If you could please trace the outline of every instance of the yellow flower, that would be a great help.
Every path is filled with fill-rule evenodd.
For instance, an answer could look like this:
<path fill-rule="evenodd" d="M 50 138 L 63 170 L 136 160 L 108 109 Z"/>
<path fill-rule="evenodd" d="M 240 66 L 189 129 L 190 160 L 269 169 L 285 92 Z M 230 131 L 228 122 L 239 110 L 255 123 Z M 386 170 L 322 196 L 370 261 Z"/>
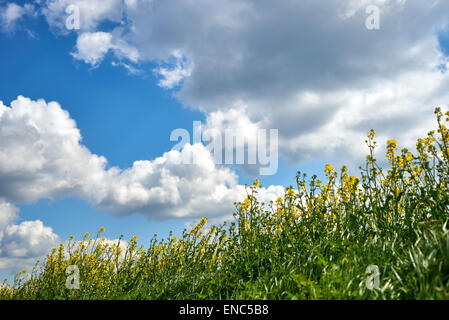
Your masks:
<path fill-rule="evenodd" d="M 245 217 L 243 222 L 244 228 L 245 230 L 249 230 L 249 223 L 247 217 L 246 219 Z"/>
<path fill-rule="evenodd" d="M 103 228 L 102 226 L 98 232 L 99 233 L 103 233 L 105 230 L 104 226 Z"/>
<path fill-rule="evenodd" d="M 409 151 L 406 155 L 406 160 L 409 162 L 413 160 L 413 156 Z"/>
<path fill-rule="evenodd" d="M 328 174 L 334 171 L 334 167 L 332 165 L 328 164 L 326 164 L 324 172 Z"/>
<path fill-rule="evenodd" d="M 250 206 L 251 205 L 251 201 L 247 198 L 245 199 L 244 199 L 242 207 L 245 209 L 248 209 Z"/>
<path fill-rule="evenodd" d="M 387 140 L 387 148 L 396 149 L 397 145 L 397 141 L 393 139 L 391 140 Z"/>
<path fill-rule="evenodd" d="M 375 135 L 375 131 L 372 129 L 368 132 L 368 136 L 372 141 L 374 139 Z"/>
<path fill-rule="evenodd" d="M 255 179 L 253 183 L 254 186 L 257 187 L 260 185 L 260 181 L 257 179 Z"/>
<path fill-rule="evenodd" d="M 86 239 L 89 238 L 90 235 L 87 231 L 84 236 Z"/>
<path fill-rule="evenodd" d="M 397 145 L 397 144 L 396 140 L 392 139 L 393 140 L 387 140 L 387 147 L 386 156 L 389 161 L 390 164 L 393 164 L 395 157 L 395 152 Z"/>

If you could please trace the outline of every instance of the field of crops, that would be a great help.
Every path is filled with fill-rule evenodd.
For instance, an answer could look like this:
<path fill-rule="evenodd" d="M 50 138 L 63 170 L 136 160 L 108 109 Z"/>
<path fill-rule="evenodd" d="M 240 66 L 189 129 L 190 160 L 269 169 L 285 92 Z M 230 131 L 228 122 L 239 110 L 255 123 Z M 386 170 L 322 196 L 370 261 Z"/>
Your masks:
<path fill-rule="evenodd" d="M 337 170 L 330 165 L 325 166 L 325 182 L 298 172 L 296 188 L 286 188 L 285 196 L 270 204 L 258 202 L 259 180 L 248 186 L 248 197 L 236 205 L 235 222 L 216 226 L 208 226 L 205 217 L 191 230 L 185 230 L 180 238 L 155 239 L 146 247 L 138 247 L 136 237 L 121 243 L 111 243 L 102 238 L 103 227 L 94 238 L 87 234 L 79 241 L 72 238 L 69 245 L 57 247 L 33 271 L 18 273 L 14 286 L 3 286 L 0 290 L 0 299 L 449 299 L 449 132 L 445 125 L 449 120 L 449 112 L 445 114 L 436 109 L 438 130 L 429 132 L 428 136 L 417 141 L 415 151 L 399 150 L 396 140 L 387 141 L 387 168 L 382 169 L 374 156 L 375 132 L 370 130 L 366 142 L 370 151 L 358 177 L 350 175 L 345 167 Z M 80 276 L 78 288 L 68 281 L 68 266 L 76 266 Z"/>

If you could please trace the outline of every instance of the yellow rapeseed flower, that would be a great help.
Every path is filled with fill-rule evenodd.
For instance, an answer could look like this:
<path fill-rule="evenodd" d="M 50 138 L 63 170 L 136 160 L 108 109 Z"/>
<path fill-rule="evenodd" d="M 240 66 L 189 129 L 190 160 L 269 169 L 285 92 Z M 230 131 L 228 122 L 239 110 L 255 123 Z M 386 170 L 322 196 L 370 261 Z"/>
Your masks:
<path fill-rule="evenodd" d="M 295 195 L 295 191 L 291 188 L 290 187 L 287 191 L 286 196 L 289 197 L 293 197 Z"/>
<path fill-rule="evenodd" d="M 391 140 L 387 140 L 387 148 L 396 149 L 397 145 L 397 141 L 393 139 Z"/>
<path fill-rule="evenodd" d="M 245 199 L 244 199 L 242 207 L 245 209 L 248 209 L 250 206 L 251 205 L 251 201 L 247 198 Z"/>
<path fill-rule="evenodd" d="M 334 167 L 332 165 L 328 164 L 326 164 L 324 172 L 328 174 L 334 171 Z"/>

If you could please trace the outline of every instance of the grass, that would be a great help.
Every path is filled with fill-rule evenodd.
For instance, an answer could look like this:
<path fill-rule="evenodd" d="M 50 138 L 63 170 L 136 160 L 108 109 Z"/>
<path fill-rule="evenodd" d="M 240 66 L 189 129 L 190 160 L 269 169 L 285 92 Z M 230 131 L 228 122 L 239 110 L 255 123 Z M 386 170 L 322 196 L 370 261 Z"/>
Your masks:
<path fill-rule="evenodd" d="M 438 130 L 417 141 L 415 153 L 405 149 L 398 151 L 395 139 L 387 141 L 387 169 L 382 169 L 374 157 L 375 132 L 371 129 L 366 140 L 369 154 L 359 176 L 350 176 L 345 166 L 337 172 L 330 164 L 325 167 L 325 182 L 298 172 L 296 187 L 286 188 L 284 196 L 269 204 L 260 203 L 258 199 L 259 180 L 247 187 L 248 197 L 236 205 L 235 222 L 206 229 L 205 217 L 192 230 L 185 230 L 180 238 L 153 239 L 147 248 L 137 246 L 136 236 L 127 242 L 112 243 L 101 238 L 102 228 L 94 239 L 88 234 L 80 241 L 71 240 L 67 247 L 56 248 L 30 273 L 22 272 L 17 275 L 13 286 L 0 288 L 0 299 L 449 299 L 449 228 L 448 224 L 449 184 L 449 134 L 446 125 L 449 116 L 436 109 Z M 75 284 L 67 267 L 75 265 L 80 274 L 79 289 L 68 289 L 67 284 Z M 374 286 L 376 276 L 372 271 L 378 270 L 378 286 Z"/>

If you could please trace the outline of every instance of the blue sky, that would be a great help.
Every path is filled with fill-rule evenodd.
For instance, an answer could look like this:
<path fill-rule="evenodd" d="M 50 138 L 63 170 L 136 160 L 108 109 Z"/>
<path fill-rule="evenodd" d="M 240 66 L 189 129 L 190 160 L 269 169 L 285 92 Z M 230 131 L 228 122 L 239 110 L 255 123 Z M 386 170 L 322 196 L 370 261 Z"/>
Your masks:
<path fill-rule="evenodd" d="M 232 213 L 232 199 L 237 200 L 244 184 L 258 177 L 264 186 L 262 197 L 270 200 L 285 186 L 294 185 L 296 170 L 318 174 L 326 163 L 347 164 L 354 169 L 364 160 L 363 136 L 371 127 L 380 128 L 380 140 L 395 137 L 409 146 L 419 134 L 427 132 L 432 120 L 431 111 L 436 104 L 447 106 L 449 77 L 435 67 L 447 63 L 448 43 L 446 4 L 439 2 L 436 8 L 420 8 L 418 1 L 399 2 L 370 1 L 380 6 L 382 21 L 379 31 L 366 30 L 364 5 L 339 2 L 330 6 L 322 1 L 275 5 L 266 2 L 255 8 L 252 2 L 230 2 L 228 7 L 217 3 L 200 6 L 181 1 L 157 2 L 153 7 L 148 1 L 92 1 L 95 5 L 86 12 L 84 0 L 50 0 L 46 1 L 17 1 L 19 16 L 11 20 L 7 10 L 13 1 L 0 1 L 0 100 L 9 109 L 20 96 L 30 99 L 20 103 L 27 105 L 39 100 L 55 101 L 70 114 L 82 136 L 79 144 L 89 150 L 90 155 L 63 159 L 67 163 L 99 155 L 107 158 L 107 165 L 101 173 L 108 177 L 110 186 L 95 183 L 93 188 L 110 188 L 110 196 L 100 199 L 81 188 L 41 191 L 38 196 L 17 181 L 14 186 L 17 197 L 0 189 L 0 200 L 13 206 L 17 217 L 6 226 L 4 240 L 0 229 L 0 277 L 8 277 L 42 255 L 43 250 L 55 241 L 66 241 L 72 233 L 77 237 L 105 226 L 107 238 L 116 239 L 122 234 L 127 238 L 137 234 L 143 244 L 155 234 L 166 236 L 171 229 L 178 233 L 189 223 L 198 219 L 197 194 L 208 196 L 209 185 L 220 184 L 226 188 L 226 200 L 206 199 L 205 209 L 215 221 L 222 221 Z M 139 183 L 146 186 L 148 192 L 167 186 L 164 181 L 143 180 L 134 161 L 157 159 L 174 147 L 169 135 L 176 127 L 192 131 L 193 121 L 201 121 L 204 126 L 224 130 L 231 124 L 244 128 L 274 128 L 279 130 L 279 168 L 274 176 L 250 175 L 244 168 L 232 166 L 226 171 L 218 166 L 211 170 L 207 163 L 194 172 L 204 172 L 205 189 L 196 190 L 197 179 L 172 167 L 157 166 L 161 171 L 170 170 L 170 178 L 180 182 L 176 189 L 185 203 L 148 200 L 140 206 L 115 198 L 123 190 L 113 186 L 123 183 L 132 199 L 132 184 Z M 42 250 L 30 249 L 26 255 L 17 254 L 10 248 L 29 245 L 32 239 L 24 236 L 16 239 L 11 227 L 39 219 L 48 229 L 43 230 Z M 81 9 L 81 29 L 68 31 L 63 27 L 67 15 L 63 9 L 72 3 Z M 59 163 L 54 158 L 48 168 L 42 171 L 30 172 L 24 164 L 23 171 L 40 188 L 42 175 L 58 184 L 64 179 L 48 171 Z M 9 181 L 7 157 L 22 155 L 5 147 L 0 154 L 0 186 Z M 131 182 L 122 174 L 114 174 L 107 170 L 114 167 L 134 170 Z M 52 145 L 54 139 L 65 137 L 62 131 L 46 140 L 51 148 L 64 147 L 64 142 Z M 28 128 L 17 121 L 0 123 L 5 127 Z M 35 127 L 45 124 L 45 116 L 35 121 Z M 415 23 L 408 28 L 401 28 L 417 15 Z M 314 21 L 313 14 L 325 17 L 323 21 Z M 78 172 L 73 174 L 81 181 L 85 178 Z M 230 186 L 233 173 L 237 184 Z M 34 123 L 32 112 L 27 119 Z M 181 191 L 188 184 L 190 191 Z"/>

